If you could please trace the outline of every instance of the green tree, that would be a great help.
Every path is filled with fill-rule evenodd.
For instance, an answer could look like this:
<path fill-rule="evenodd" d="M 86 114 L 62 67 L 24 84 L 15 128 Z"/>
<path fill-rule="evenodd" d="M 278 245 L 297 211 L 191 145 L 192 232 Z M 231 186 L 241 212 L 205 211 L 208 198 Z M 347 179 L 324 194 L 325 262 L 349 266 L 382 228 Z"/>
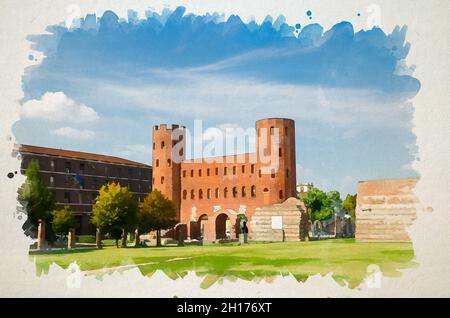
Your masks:
<path fill-rule="evenodd" d="M 356 207 L 356 201 L 357 197 L 356 193 L 355 195 L 348 194 L 342 204 L 344 209 L 349 216 L 351 217 L 352 221 L 355 221 L 355 217 L 356 217 L 355 213 Z"/>
<path fill-rule="evenodd" d="M 52 219 L 51 211 L 53 211 L 56 207 L 56 202 L 53 195 L 44 184 L 40 175 L 39 162 L 34 159 L 29 162 L 25 173 L 26 179 L 17 192 L 18 194 L 17 200 L 25 209 L 27 213 L 27 221 L 32 227 L 33 231 L 37 231 L 40 219 L 46 226 L 46 240 L 49 242 L 54 242 L 55 238 L 54 234 L 50 227 Z"/>
<path fill-rule="evenodd" d="M 57 209 L 52 212 L 53 217 L 52 224 L 52 228 L 54 232 L 58 234 L 65 235 L 70 231 L 77 228 L 79 224 L 69 206 L 65 206 L 65 207 L 61 209 Z"/>
<path fill-rule="evenodd" d="M 91 223 L 102 231 L 110 234 L 116 242 L 116 247 L 118 247 L 118 241 L 121 236 L 126 239 L 126 233 L 135 228 L 137 221 L 138 206 L 127 186 L 123 187 L 117 182 L 113 182 L 102 186 L 96 199 L 96 201 L 93 207 L 93 213 L 91 219 Z"/>
<path fill-rule="evenodd" d="M 139 218 L 139 230 L 143 233 L 145 233 L 156 229 L 157 237 L 157 246 L 161 246 L 161 230 L 171 228 L 177 224 L 176 215 L 176 211 L 174 203 L 157 190 L 154 190 L 148 194 L 140 206 L 138 220 Z"/>
<path fill-rule="evenodd" d="M 325 192 L 317 188 L 313 187 L 308 192 L 306 196 L 301 199 L 305 204 L 308 211 L 308 215 L 311 222 L 327 220 L 332 216 L 333 212 L 331 205 L 331 201 Z"/>

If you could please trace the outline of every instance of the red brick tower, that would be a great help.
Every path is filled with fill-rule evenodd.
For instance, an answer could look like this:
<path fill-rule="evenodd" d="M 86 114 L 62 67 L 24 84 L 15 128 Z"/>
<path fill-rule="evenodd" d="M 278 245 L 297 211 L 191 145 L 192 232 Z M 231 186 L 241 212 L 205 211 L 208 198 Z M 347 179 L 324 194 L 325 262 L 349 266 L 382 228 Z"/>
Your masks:
<path fill-rule="evenodd" d="M 260 184 L 264 185 L 263 194 L 265 204 L 276 202 L 284 202 L 287 198 L 296 196 L 296 169 L 295 146 L 295 123 L 292 119 L 278 118 L 261 119 L 256 122 L 257 142 L 256 148 L 261 176 L 261 180 Z"/>
<path fill-rule="evenodd" d="M 153 169 L 152 188 L 159 190 L 163 194 L 174 202 L 177 210 L 177 219 L 180 220 L 181 181 L 180 177 L 181 169 L 180 170 L 181 163 L 185 158 L 185 127 L 177 125 L 173 125 L 169 129 L 166 124 L 162 124 L 153 128 L 153 154 L 152 163 Z"/>

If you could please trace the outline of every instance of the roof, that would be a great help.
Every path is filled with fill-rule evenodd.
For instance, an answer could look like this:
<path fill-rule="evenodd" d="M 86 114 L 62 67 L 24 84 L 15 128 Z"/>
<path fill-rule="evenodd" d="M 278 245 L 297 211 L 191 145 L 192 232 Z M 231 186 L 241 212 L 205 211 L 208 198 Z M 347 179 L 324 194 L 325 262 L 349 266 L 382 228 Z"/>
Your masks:
<path fill-rule="evenodd" d="M 62 157 L 76 159 L 92 160 L 116 164 L 130 165 L 143 167 L 147 168 L 151 168 L 151 166 L 141 163 L 117 157 L 98 154 L 89 153 L 69 150 L 44 147 L 35 146 L 29 145 L 16 145 L 15 149 L 20 152 L 24 152 Z"/>

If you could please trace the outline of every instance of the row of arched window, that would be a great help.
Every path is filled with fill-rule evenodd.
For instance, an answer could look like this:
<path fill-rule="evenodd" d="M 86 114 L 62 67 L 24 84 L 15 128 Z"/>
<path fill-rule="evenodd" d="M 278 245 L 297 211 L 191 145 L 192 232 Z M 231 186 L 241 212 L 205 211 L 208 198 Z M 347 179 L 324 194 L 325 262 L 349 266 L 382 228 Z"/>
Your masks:
<path fill-rule="evenodd" d="M 202 189 L 195 190 L 193 189 L 189 191 L 190 199 L 192 200 L 196 199 L 196 195 L 198 195 L 198 199 L 204 199 L 204 197 L 207 199 L 213 199 L 211 198 L 219 199 L 221 195 L 219 187 L 214 189 L 207 189 L 205 194 Z M 244 185 L 240 188 L 236 187 L 232 187 L 230 190 L 226 187 L 223 189 L 222 194 L 225 199 L 229 197 L 238 198 L 239 193 L 240 191 L 240 197 L 243 198 L 247 197 L 247 189 Z M 256 196 L 256 187 L 254 184 L 250 189 L 250 196 L 255 199 Z M 188 195 L 188 191 L 185 189 L 182 194 L 182 199 L 187 201 Z M 281 189 L 279 192 L 279 198 L 283 200 L 283 192 Z M 264 188 L 264 192 L 269 192 L 268 188 Z"/>
<path fill-rule="evenodd" d="M 196 195 L 198 195 L 198 199 L 212 199 L 213 197 L 217 199 L 221 197 L 221 195 L 225 198 L 231 197 L 233 198 L 237 198 L 240 192 L 240 197 L 247 197 L 247 189 L 244 185 L 241 188 L 233 187 L 229 189 L 226 187 L 222 190 L 222 195 L 219 188 L 211 189 L 207 189 L 205 194 L 202 189 L 194 190 L 195 189 L 190 190 L 190 199 L 196 199 Z M 250 189 L 250 197 L 256 197 L 256 186 L 252 185 Z M 183 200 L 186 200 L 188 196 L 188 190 L 183 190 L 182 196 Z"/>
<path fill-rule="evenodd" d="M 229 167 L 225 166 L 224 168 L 223 166 L 223 175 L 225 176 L 227 175 L 229 171 Z M 250 169 L 250 173 L 253 174 L 255 173 L 255 165 L 251 163 Z M 237 174 L 238 168 L 237 166 L 233 166 L 232 169 L 232 174 L 235 175 Z M 246 166 L 242 165 L 240 170 L 241 170 L 242 175 L 246 173 Z M 219 167 L 215 167 L 214 170 L 214 175 L 217 176 L 219 175 Z M 211 176 L 211 172 L 212 172 L 210 168 L 206 168 L 206 176 Z M 182 173 L 183 178 L 187 178 L 187 170 L 183 170 Z M 190 169 L 190 177 L 194 177 L 194 169 Z M 198 176 L 201 177 L 202 175 L 202 169 L 198 169 Z"/>

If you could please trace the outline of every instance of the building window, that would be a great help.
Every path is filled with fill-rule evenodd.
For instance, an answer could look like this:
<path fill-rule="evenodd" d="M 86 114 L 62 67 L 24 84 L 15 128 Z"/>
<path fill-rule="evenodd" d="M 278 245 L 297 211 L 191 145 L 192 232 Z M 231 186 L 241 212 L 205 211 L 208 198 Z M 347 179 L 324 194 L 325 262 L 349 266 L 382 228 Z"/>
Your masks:
<path fill-rule="evenodd" d="M 225 186 L 224 191 L 224 198 L 227 198 L 228 192 L 228 190 Z"/>
<path fill-rule="evenodd" d="M 183 178 L 187 177 L 186 176 L 186 170 L 183 170 Z"/>
<path fill-rule="evenodd" d="M 211 189 L 207 189 L 207 199 L 211 199 Z"/>
<path fill-rule="evenodd" d="M 52 176 L 50 176 L 50 185 L 53 186 L 54 184 L 54 177 Z"/>
<path fill-rule="evenodd" d="M 162 176 L 161 179 L 161 184 L 164 184 L 164 176 Z"/>
<path fill-rule="evenodd" d="M 194 190 L 191 190 L 191 196 L 190 194 L 192 200 L 193 199 L 195 198 L 195 194 Z"/>
<path fill-rule="evenodd" d="M 138 192 L 141 192 L 142 191 L 142 187 L 140 183 L 138 185 Z"/>
<path fill-rule="evenodd" d="M 52 169 L 54 172 L 55 168 L 55 162 L 56 161 L 52 160 L 50 162 L 51 171 Z"/>
<path fill-rule="evenodd" d="M 219 188 L 216 188 L 215 191 L 215 198 L 219 198 Z"/>
<path fill-rule="evenodd" d="M 117 168 L 117 177 L 120 177 L 121 175 L 121 168 Z"/>
<path fill-rule="evenodd" d="M 275 128 L 273 126 L 271 127 L 270 128 L 270 135 L 272 135 L 273 136 L 275 132 Z"/>
<path fill-rule="evenodd" d="M 281 189 L 279 192 L 279 199 L 283 199 L 283 192 Z"/>
<path fill-rule="evenodd" d="M 191 170 L 190 175 L 192 177 L 194 177 L 194 170 Z"/>
<path fill-rule="evenodd" d="M 242 165 L 241 172 L 242 170 L 242 174 L 245 174 L 245 165 Z"/>
<path fill-rule="evenodd" d="M 85 168 L 85 164 L 84 163 L 80 163 L 80 173 L 83 174 L 84 174 Z"/>
<path fill-rule="evenodd" d="M 271 169 L 271 178 L 275 178 L 275 169 Z"/>
<path fill-rule="evenodd" d="M 256 187 L 254 184 L 251 188 L 251 195 L 252 197 L 256 197 Z"/>
<path fill-rule="evenodd" d="M 96 201 L 97 193 L 95 192 L 94 191 L 91 195 L 91 199 L 92 203 L 95 203 Z"/>
<path fill-rule="evenodd" d="M 263 192 L 266 193 L 270 192 L 269 191 L 269 189 L 268 188 L 264 188 Z"/>
<path fill-rule="evenodd" d="M 78 203 L 81 204 L 82 204 L 83 200 L 82 199 L 82 194 L 80 191 L 78 194 Z"/>
<path fill-rule="evenodd" d="M 202 171 L 200 168 L 198 171 L 198 176 L 201 177 L 202 175 Z"/>
<path fill-rule="evenodd" d="M 152 183 L 154 186 L 155 182 L 155 178 L 152 178 Z"/>
<path fill-rule="evenodd" d="M 216 167 L 215 170 L 215 175 L 217 176 L 219 173 L 219 168 Z"/>
<path fill-rule="evenodd" d="M 70 193 L 68 192 L 64 192 L 64 203 L 70 203 Z"/>
<path fill-rule="evenodd" d="M 183 200 L 186 200 L 187 198 L 187 190 L 183 190 Z"/>
<path fill-rule="evenodd" d="M 288 127 L 286 127 L 284 128 L 285 134 L 286 138 L 288 135 Z"/>
<path fill-rule="evenodd" d="M 203 199 L 203 193 L 202 189 L 199 189 L 199 199 Z"/>
<path fill-rule="evenodd" d="M 171 159 L 167 159 L 167 166 L 170 167 L 171 167 Z"/>
<path fill-rule="evenodd" d="M 255 165 L 253 164 L 251 164 L 251 174 L 254 174 L 255 170 Z"/>
<path fill-rule="evenodd" d="M 65 163 L 65 172 L 67 173 L 71 173 L 71 163 L 67 161 Z"/>
<path fill-rule="evenodd" d="M 153 150 L 155 150 L 155 143 L 153 143 Z"/>
<path fill-rule="evenodd" d="M 289 169 L 286 169 L 286 178 L 289 178 Z"/>
<path fill-rule="evenodd" d="M 241 195 L 242 197 L 246 197 L 246 189 L 244 185 L 241 190 Z"/>
<path fill-rule="evenodd" d="M 161 149 L 164 149 L 165 147 L 165 143 L 163 140 L 161 143 Z"/>
<path fill-rule="evenodd" d="M 210 176 L 210 170 L 211 169 L 207 168 L 207 176 Z"/>
<path fill-rule="evenodd" d="M 263 177 L 262 176 L 262 173 L 260 168 L 258 174 L 259 174 L 259 178 Z"/>
<path fill-rule="evenodd" d="M 224 167 L 224 176 L 228 175 L 227 174 L 227 167 Z"/>
<path fill-rule="evenodd" d="M 238 194 L 237 187 L 233 187 L 232 192 L 232 194 L 233 198 L 237 198 L 237 192 Z"/>
<path fill-rule="evenodd" d="M 156 159 L 156 164 L 155 162 L 156 167 L 159 167 L 159 159 Z"/>
<path fill-rule="evenodd" d="M 281 159 L 282 155 L 282 148 L 279 148 L 279 156 Z"/>
<path fill-rule="evenodd" d="M 233 170 L 232 168 L 233 172 L 233 175 L 236 175 L 236 166 L 233 166 Z"/>
<path fill-rule="evenodd" d="M 133 177 L 133 172 L 132 174 L 133 170 L 130 168 L 128 168 L 128 177 L 131 178 Z"/>

